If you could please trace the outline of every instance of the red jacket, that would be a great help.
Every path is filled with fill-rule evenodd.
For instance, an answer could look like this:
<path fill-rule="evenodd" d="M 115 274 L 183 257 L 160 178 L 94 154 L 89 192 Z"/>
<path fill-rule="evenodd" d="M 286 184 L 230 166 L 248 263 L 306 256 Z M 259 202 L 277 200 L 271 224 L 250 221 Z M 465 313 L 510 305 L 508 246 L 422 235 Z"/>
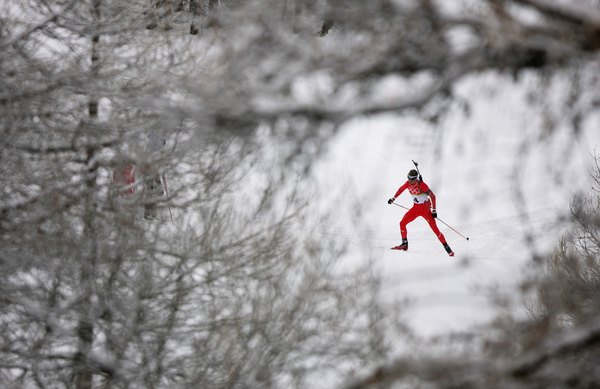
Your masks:
<path fill-rule="evenodd" d="M 413 198 L 413 202 L 416 204 L 425 204 L 431 201 L 432 208 L 436 209 L 436 198 L 434 193 L 430 189 L 427 184 L 419 180 L 417 180 L 415 184 L 411 184 L 410 181 L 406 181 L 396 192 L 394 196 L 394 199 L 398 197 L 404 190 L 408 189 Z"/>

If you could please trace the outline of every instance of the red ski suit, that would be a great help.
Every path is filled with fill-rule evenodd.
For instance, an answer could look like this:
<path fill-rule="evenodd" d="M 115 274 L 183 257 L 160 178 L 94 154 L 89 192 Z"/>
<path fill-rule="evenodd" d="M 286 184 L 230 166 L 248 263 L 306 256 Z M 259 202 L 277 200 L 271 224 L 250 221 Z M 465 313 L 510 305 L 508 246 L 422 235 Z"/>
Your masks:
<path fill-rule="evenodd" d="M 436 197 L 425 182 L 418 180 L 413 183 L 406 181 L 397 191 L 394 196 L 394 199 L 398 197 L 404 190 L 408 189 L 413 198 L 414 206 L 410 209 L 409 209 L 400 222 L 400 230 L 403 241 L 407 239 L 407 225 L 419 216 L 423 217 L 427 222 L 442 244 L 446 244 L 445 238 L 437 226 L 436 222 L 431 213 L 431 208 L 435 209 L 436 205 Z"/>

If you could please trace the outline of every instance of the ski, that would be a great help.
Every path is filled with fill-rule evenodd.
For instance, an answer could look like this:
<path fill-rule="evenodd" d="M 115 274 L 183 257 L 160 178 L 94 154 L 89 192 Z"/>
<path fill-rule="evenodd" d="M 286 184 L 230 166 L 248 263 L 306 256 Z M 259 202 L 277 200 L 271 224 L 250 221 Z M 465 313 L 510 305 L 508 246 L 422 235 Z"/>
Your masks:
<path fill-rule="evenodd" d="M 408 246 L 403 244 L 396 246 L 390 248 L 391 250 L 402 251 L 406 251 L 408 250 Z M 454 257 L 455 255 L 455 254 L 450 248 L 447 244 L 443 247 L 445 248 L 447 253 L 450 257 Z"/>
<path fill-rule="evenodd" d="M 405 240 L 402 244 L 395 246 L 391 248 L 392 250 L 407 251 L 408 247 L 408 244 Z"/>

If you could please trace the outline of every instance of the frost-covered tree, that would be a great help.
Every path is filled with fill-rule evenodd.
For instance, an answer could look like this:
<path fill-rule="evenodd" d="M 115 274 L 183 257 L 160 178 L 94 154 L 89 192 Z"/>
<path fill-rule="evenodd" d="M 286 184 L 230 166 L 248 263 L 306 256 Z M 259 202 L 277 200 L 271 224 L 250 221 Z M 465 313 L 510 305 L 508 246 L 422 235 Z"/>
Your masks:
<path fill-rule="evenodd" d="M 144 2 L 94 1 L 2 3 L 0 126 L 1 134 L 0 256 L 2 269 L 0 292 L 0 382 L 3 387 L 224 387 L 305 387 L 336 382 L 370 360 L 381 358 L 386 352 L 385 332 L 375 279 L 368 272 L 352 273 L 338 267 L 342 245 L 320 240 L 315 232 L 321 220 L 307 213 L 306 202 L 293 180 L 282 182 L 276 165 L 285 166 L 265 145 L 270 138 L 239 133 L 239 126 L 212 115 L 210 96 L 219 96 L 217 49 L 187 33 L 178 35 L 147 29 Z M 217 106 L 224 110 L 226 96 Z"/>

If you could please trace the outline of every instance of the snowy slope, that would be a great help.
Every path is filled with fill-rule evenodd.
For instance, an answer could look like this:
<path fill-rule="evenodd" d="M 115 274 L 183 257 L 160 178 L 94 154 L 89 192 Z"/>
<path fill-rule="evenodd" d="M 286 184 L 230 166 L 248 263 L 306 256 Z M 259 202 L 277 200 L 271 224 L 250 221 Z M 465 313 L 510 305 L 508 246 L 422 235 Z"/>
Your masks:
<path fill-rule="evenodd" d="M 339 218 L 336 224 L 324 227 L 324 233 L 349 239 L 351 247 L 347 263 L 364 263 L 369 255 L 373 256 L 384 283 L 384 300 L 389 301 L 411 300 L 412 304 L 406 316 L 420 334 L 429 335 L 462 330 L 491 318 L 494 311 L 487 297 L 486 288 L 497 287 L 504 291 L 514 290 L 530 257 L 551 251 L 566 227 L 561 218 L 568 214 L 570 200 L 575 193 L 590 191 L 591 181 L 587 172 L 595 146 L 600 143 L 599 117 L 591 118 L 578 141 L 571 142 L 572 128 L 560 123 L 549 132 L 544 126 L 544 111 L 555 109 L 551 106 L 534 109 L 526 105 L 528 78 L 518 83 L 495 75 L 481 75 L 461 82 L 455 91 L 469 103 L 469 116 L 457 103 L 441 123 L 431 124 L 415 117 L 390 115 L 367 118 L 348 123 L 332 145 L 326 158 L 315 170 L 322 187 L 327 189 L 322 197 L 336 202 Z M 412 167 L 411 159 L 417 160 L 425 180 L 437 195 L 439 217 L 471 239 L 467 241 L 440 223 L 440 228 L 457 254 L 457 258 L 449 258 L 423 219 L 418 219 L 409 225 L 409 252 L 388 250 L 400 242 L 398 223 L 405 211 L 385 202 L 405 180 L 406 174 Z M 406 191 L 396 202 L 411 207 L 411 197 Z"/>

